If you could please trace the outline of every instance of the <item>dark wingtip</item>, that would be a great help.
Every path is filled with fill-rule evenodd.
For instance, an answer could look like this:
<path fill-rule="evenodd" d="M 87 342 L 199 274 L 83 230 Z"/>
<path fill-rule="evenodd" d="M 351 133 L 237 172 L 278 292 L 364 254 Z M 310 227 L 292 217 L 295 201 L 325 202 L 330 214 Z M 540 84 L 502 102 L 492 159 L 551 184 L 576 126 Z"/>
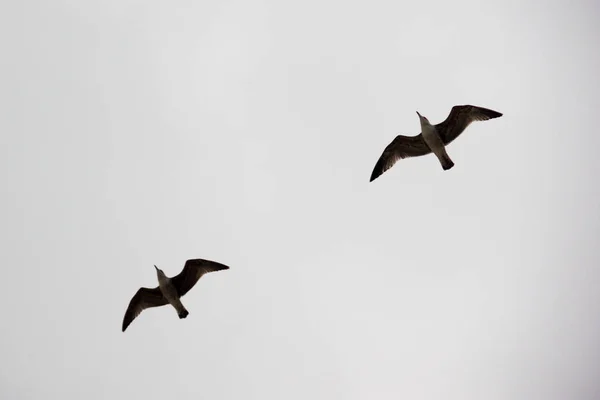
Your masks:
<path fill-rule="evenodd" d="M 382 158 L 380 158 L 374 168 L 370 177 L 370 181 L 368 182 L 371 182 L 378 178 L 380 176 L 381 176 L 384 171 L 383 170 L 381 159 Z"/>
<path fill-rule="evenodd" d="M 491 119 L 496 118 L 503 116 L 503 114 L 494 110 L 489 109 L 485 108 L 481 108 L 484 112 L 487 117 Z"/>
<path fill-rule="evenodd" d="M 229 266 L 219 263 L 215 263 L 215 267 L 214 271 L 229 270 L 230 268 Z"/>

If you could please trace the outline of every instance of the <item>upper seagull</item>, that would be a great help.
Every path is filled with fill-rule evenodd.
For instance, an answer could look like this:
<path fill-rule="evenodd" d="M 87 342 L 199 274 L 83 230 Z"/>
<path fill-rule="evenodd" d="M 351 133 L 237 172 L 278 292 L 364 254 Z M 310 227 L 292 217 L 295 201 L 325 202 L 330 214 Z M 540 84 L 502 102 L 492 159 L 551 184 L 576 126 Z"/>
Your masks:
<path fill-rule="evenodd" d="M 154 266 L 156 270 L 159 286 L 152 289 L 143 287 L 138 290 L 131 300 L 124 316 L 122 327 L 123 333 L 134 319 L 146 308 L 161 306 L 170 304 L 174 307 L 178 314 L 179 318 L 186 318 L 189 313 L 179 299 L 186 294 L 197 282 L 205 273 L 216 271 L 229 269 L 228 266 L 212 261 L 201 259 L 191 259 L 186 262 L 182 270 L 178 275 L 171 278 L 166 277 L 163 271 Z"/>
<path fill-rule="evenodd" d="M 449 144 L 455 139 L 474 121 L 483 121 L 499 117 L 504 114 L 488 109 L 470 105 L 462 105 L 453 107 L 446 120 L 436 125 L 431 125 L 427 118 L 418 113 L 421 126 L 421 134 L 411 137 L 399 135 L 386 147 L 374 168 L 370 180 L 374 180 L 395 164 L 399 159 L 422 156 L 432 152 L 436 155 L 444 170 L 452 169 L 454 163 L 448 155 L 445 146 Z"/>

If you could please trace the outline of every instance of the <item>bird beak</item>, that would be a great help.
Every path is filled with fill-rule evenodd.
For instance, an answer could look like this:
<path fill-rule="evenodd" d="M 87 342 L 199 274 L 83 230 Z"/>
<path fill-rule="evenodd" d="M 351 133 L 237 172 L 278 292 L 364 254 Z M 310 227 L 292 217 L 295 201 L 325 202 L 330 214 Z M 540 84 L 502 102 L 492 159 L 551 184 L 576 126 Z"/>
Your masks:
<path fill-rule="evenodd" d="M 421 117 L 421 116 L 419 112 L 418 111 L 416 112 L 418 115 L 420 119 Z"/>
<path fill-rule="evenodd" d="M 156 265 L 154 265 L 155 268 L 158 272 L 158 267 L 157 269 Z"/>

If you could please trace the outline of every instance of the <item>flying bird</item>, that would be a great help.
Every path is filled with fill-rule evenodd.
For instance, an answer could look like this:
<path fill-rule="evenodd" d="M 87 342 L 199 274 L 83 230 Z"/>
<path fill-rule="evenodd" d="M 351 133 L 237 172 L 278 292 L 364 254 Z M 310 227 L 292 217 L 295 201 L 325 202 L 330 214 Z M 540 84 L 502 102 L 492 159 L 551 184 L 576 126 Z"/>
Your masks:
<path fill-rule="evenodd" d="M 134 319 L 146 308 L 156 307 L 171 304 L 177 312 L 180 319 L 187 317 L 189 313 L 181 302 L 180 298 L 186 294 L 197 282 L 203 275 L 210 272 L 230 269 L 228 266 L 212 261 L 201 259 L 189 259 L 185 264 L 181 272 L 176 276 L 169 278 L 165 275 L 163 271 L 154 265 L 157 275 L 159 286 L 151 289 L 143 287 L 138 290 L 131 300 L 124 316 L 122 327 L 123 333 Z"/>
<path fill-rule="evenodd" d="M 421 126 L 421 133 L 416 136 L 405 136 L 399 135 L 386 147 L 373 170 L 370 181 L 374 180 L 395 164 L 399 159 L 422 156 L 434 152 L 444 170 L 452 169 L 454 163 L 447 153 L 445 146 L 449 144 L 454 140 L 474 121 L 483 121 L 500 117 L 504 114 L 488 109 L 470 105 L 461 105 L 453 107 L 445 121 L 435 125 L 431 125 L 427 118 L 418 113 Z"/>

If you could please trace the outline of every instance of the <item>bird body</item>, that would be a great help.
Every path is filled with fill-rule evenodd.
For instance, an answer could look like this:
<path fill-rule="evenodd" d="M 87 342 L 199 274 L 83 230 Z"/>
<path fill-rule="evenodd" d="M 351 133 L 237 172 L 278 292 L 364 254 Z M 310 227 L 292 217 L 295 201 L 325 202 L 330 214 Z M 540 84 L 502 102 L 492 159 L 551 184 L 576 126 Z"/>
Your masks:
<path fill-rule="evenodd" d="M 427 118 L 423 117 L 417 112 L 420 118 L 421 130 L 421 134 L 425 143 L 436 156 L 440 162 L 444 170 L 452 168 L 455 165 L 448 155 L 443 142 L 435 126 L 430 124 Z"/>
<path fill-rule="evenodd" d="M 447 170 L 453 167 L 454 163 L 447 154 L 446 146 L 453 142 L 473 121 L 483 121 L 499 117 L 504 114 L 486 108 L 469 105 L 462 105 L 453 107 L 445 121 L 435 125 L 430 124 L 428 120 L 417 112 L 421 125 L 421 133 L 416 136 L 408 136 L 398 135 L 384 150 L 373 170 L 370 181 L 374 180 L 395 164 L 400 159 L 423 156 L 433 152 L 441 164 L 443 169 Z"/>
<path fill-rule="evenodd" d="M 171 279 L 166 276 L 163 271 L 159 269 L 155 266 L 157 272 L 157 276 L 159 284 L 159 288 L 163 296 L 175 309 L 177 311 L 180 318 L 185 318 L 189 313 L 185 308 L 182 303 L 176 289 L 171 280 Z"/>
<path fill-rule="evenodd" d="M 143 287 L 138 290 L 131 300 L 124 316 L 122 327 L 123 333 L 134 319 L 146 308 L 156 307 L 171 304 L 177 312 L 180 319 L 187 317 L 189 313 L 180 300 L 197 282 L 205 273 L 229 269 L 228 266 L 212 261 L 201 259 L 191 259 L 186 262 L 184 267 L 178 275 L 170 278 L 165 275 L 164 272 L 155 266 L 159 286 L 151 289 Z"/>

